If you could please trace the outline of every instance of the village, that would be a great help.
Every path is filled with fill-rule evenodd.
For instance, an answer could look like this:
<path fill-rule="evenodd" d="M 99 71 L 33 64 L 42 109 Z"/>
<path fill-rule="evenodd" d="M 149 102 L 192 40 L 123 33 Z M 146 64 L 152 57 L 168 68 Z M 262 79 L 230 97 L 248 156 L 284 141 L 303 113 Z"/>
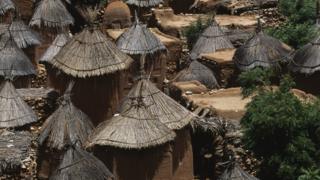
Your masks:
<path fill-rule="evenodd" d="M 320 57 L 320 0 L 0 0 L 0 179 L 101 180 L 303 180 L 320 180 L 320 175 L 320 87 L 319 83 Z"/>

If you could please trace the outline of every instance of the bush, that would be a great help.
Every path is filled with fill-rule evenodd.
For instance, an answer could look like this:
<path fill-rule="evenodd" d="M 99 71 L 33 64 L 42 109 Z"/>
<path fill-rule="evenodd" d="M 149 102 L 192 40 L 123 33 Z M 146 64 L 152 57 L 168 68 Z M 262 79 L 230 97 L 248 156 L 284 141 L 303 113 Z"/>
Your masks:
<path fill-rule="evenodd" d="M 184 36 L 186 36 L 188 47 L 190 49 L 192 49 L 193 45 L 195 44 L 199 37 L 207 27 L 209 27 L 212 21 L 212 19 L 210 19 L 204 20 L 199 17 L 196 22 L 193 23 L 189 26 L 183 31 Z"/>
<path fill-rule="evenodd" d="M 319 166 L 320 158 L 319 153 L 320 141 L 320 103 L 306 104 L 301 102 L 290 90 L 294 84 L 290 77 L 284 77 L 281 81 L 279 88 L 273 91 L 267 90 L 260 90 L 247 107 L 247 111 L 245 115 L 241 120 L 241 124 L 244 129 L 244 136 L 243 141 L 246 147 L 255 153 L 262 161 L 261 168 L 259 173 L 260 179 L 287 180 L 294 180 L 303 174 L 303 169 L 306 169 Z M 243 87 L 244 91 L 247 88 Z"/>

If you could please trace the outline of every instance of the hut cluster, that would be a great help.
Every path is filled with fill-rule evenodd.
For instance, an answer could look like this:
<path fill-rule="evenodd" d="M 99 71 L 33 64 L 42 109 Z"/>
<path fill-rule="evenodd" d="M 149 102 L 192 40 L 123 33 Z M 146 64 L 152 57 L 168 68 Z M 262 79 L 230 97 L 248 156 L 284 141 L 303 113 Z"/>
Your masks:
<path fill-rule="evenodd" d="M 215 15 L 209 26 L 202 32 L 188 53 L 182 53 L 183 46 L 182 29 L 188 26 L 199 17 L 208 18 L 207 15 L 175 15 L 169 6 L 170 2 L 159 0 L 110 0 L 105 7 L 97 9 L 95 1 L 41 0 L 34 2 L 30 0 L 0 0 L 0 13 L 1 17 L 0 32 L 0 135 L 0 147 L 5 152 L 0 154 L 0 174 L 5 174 L 19 166 L 19 162 L 26 158 L 26 153 L 31 146 L 32 135 L 25 131 L 31 125 L 40 124 L 41 130 L 37 138 L 38 150 L 38 178 L 61 179 L 93 179 L 97 180 L 112 179 L 128 180 L 165 179 L 194 179 L 196 175 L 205 178 L 218 178 L 224 180 L 256 179 L 247 172 L 236 162 L 230 162 L 223 173 L 206 177 L 196 170 L 205 165 L 209 172 L 209 164 L 216 162 L 207 146 L 212 144 L 212 138 L 197 148 L 204 140 L 195 135 L 194 131 L 206 129 L 211 132 L 219 134 L 219 129 L 214 127 L 217 123 L 212 117 L 218 115 L 207 108 L 194 108 L 194 103 L 187 102 L 185 107 L 169 96 L 173 86 L 181 90 L 183 96 L 200 95 L 199 99 L 211 90 L 234 87 L 231 80 L 241 72 L 259 67 L 268 68 L 287 65 L 292 72 L 304 74 L 315 74 L 319 69 L 319 37 L 294 53 L 293 49 L 280 41 L 264 33 L 259 18 L 235 16 Z M 31 88 L 31 79 L 42 64 L 45 68 L 47 75 L 47 87 L 59 93 L 57 109 L 42 123 L 15 88 Z M 209 97 L 199 102 L 207 101 L 226 110 L 225 106 L 218 102 L 226 100 L 247 101 L 240 98 L 236 100 L 234 89 L 227 89 L 234 94 L 230 97 L 215 96 L 215 100 L 211 102 Z M 232 28 L 242 22 L 238 19 L 243 17 L 246 23 L 239 25 L 248 28 L 240 36 L 232 33 L 239 31 Z M 182 69 L 181 54 L 186 58 L 188 63 Z M 169 71 L 175 77 L 168 77 Z M 7 161 L 6 156 L 14 157 Z M 208 122 L 202 119 L 212 119 Z M 178 12 L 183 9 L 174 9 Z"/>

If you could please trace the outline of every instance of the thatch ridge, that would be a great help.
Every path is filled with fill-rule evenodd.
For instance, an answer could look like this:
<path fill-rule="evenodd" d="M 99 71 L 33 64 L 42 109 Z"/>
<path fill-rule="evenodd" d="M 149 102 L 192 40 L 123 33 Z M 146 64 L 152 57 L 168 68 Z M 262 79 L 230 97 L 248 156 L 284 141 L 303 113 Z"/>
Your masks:
<path fill-rule="evenodd" d="M 82 78 L 94 76 L 99 76 L 112 73 L 126 69 L 127 69 L 133 60 L 127 55 L 119 50 L 114 43 L 109 40 L 101 31 L 96 29 L 94 30 L 87 28 L 80 33 L 74 36 L 60 51 L 53 59 L 50 63 L 57 68 L 69 75 Z"/>
<path fill-rule="evenodd" d="M 119 37 L 116 42 L 117 46 L 122 52 L 133 55 L 136 54 L 149 54 L 160 51 L 166 50 L 166 48 L 163 44 L 158 37 L 157 37 L 148 29 L 146 25 L 141 23 L 137 20 L 132 27 L 127 30 L 122 34 Z"/>
<path fill-rule="evenodd" d="M 100 145 L 103 146 L 108 146 L 126 149 L 139 149 L 148 148 L 161 145 L 171 141 L 175 138 L 175 133 L 162 123 L 154 116 L 151 113 L 144 104 L 140 104 L 134 101 L 130 106 L 128 106 L 118 115 L 116 115 L 109 120 L 107 120 L 99 125 L 91 136 L 89 142 L 88 146 Z"/>
<path fill-rule="evenodd" d="M 0 3 L 0 15 L 1 15 L 5 14 L 8 10 L 15 9 L 15 7 L 14 3 L 10 0 L 1 0 Z"/>
<path fill-rule="evenodd" d="M 102 180 L 106 180 L 113 179 L 113 175 L 112 174 L 106 166 L 98 159 L 93 155 L 86 151 L 76 147 L 69 147 L 69 148 L 65 153 L 63 156 L 62 162 L 60 164 L 57 169 L 50 178 L 50 180 Z"/>
<path fill-rule="evenodd" d="M 320 70 L 320 36 L 319 36 L 311 42 L 307 44 L 300 49 L 296 52 L 293 59 L 290 63 L 289 65 L 289 69 L 293 72 L 297 72 L 307 74 L 312 74 Z"/>
<path fill-rule="evenodd" d="M 216 22 L 217 21 L 213 20 L 211 25 L 207 28 L 204 31 L 200 36 L 197 41 L 194 45 L 190 53 L 190 57 L 193 59 L 197 59 L 201 54 L 208 53 L 212 53 L 220 49 L 234 48 L 234 47 L 231 42 L 228 38 L 223 32 L 220 27 Z"/>
<path fill-rule="evenodd" d="M 267 68 L 277 66 L 279 65 L 279 62 L 287 62 L 291 52 L 291 48 L 280 41 L 272 37 L 267 35 L 261 31 L 252 37 L 242 46 L 236 50 L 233 60 L 234 60 L 235 64 L 240 70 L 244 71 L 252 69 L 256 67 L 263 67 Z"/>
<path fill-rule="evenodd" d="M 61 0 L 41 0 L 37 6 L 33 16 L 31 20 L 30 21 L 30 26 L 38 26 L 39 28 L 43 26 L 50 27 L 65 27 L 74 23 L 74 19 L 68 11 Z"/>
<path fill-rule="evenodd" d="M 196 80 L 200 82 L 208 88 L 212 89 L 215 88 L 219 88 L 219 85 L 213 72 L 207 67 L 196 60 L 193 60 L 187 68 L 180 71 L 174 79 L 173 81 L 181 82 L 184 81 L 189 81 Z"/>
<path fill-rule="evenodd" d="M 51 61 L 59 52 L 64 45 L 69 41 L 71 37 L 66 33 L 61 33 L 57 35 L 55 39 L 52 43 L 47 49 L 40 59 L 40 62 L 45 63 Z"/>
<path fill-rule="evenodd" d="M 80 143 L 81 145 L 85 143 L 89 135 L 93 130 L 94 127 L 90 119 L 86 114 L 76 107 L 72 103 L 70 98 L 65 95 L 64 99 L 60 106 L 45 122 L 42 127 L 42 131 L 41 132 L 38 141 L 42 146 L 46 142 L 46 146 L 52 149 L 62 150 L 64 148 L 69 144 L 73 144 Z"/>
<path fill-rule="evenodd" d="M 259 179 L 251 175 L 246 172 L 236 163 L 235 165 L 231 165 L 219 178 L 218 180 L 250 180 L 257 180 Z"/>
<path fill-rule="evenodd" d="M 156 6 L 164 2 L 162 1 L 164 0 L 127 0 L 126 3 L 132 5 L 134 5 L 140 7 L 151 7 Z"/>
<path fill-rule="evenodd" d="M 135 100 L 141 98 L 146 105 L 148 110 L 155 116 L 164 124 L 168 127 L 173 130 L 178 130 L 183 128 L 189 124 L 193 119 L 196 115 L 191 112 L 171 98 L 158 89 L 153 83 L 146 79 L 142 79 L 137 82 L 129 92 L 120 109 L 126 109 L 131 105 L 132 101 L 137 101 Z"/>
<path fill-rule="evenodd" d="M 29 107 L 25 101 L 20 96 L 13 85 L 9 80 L 7 80 L 2 83 L 0 93 L 0 128 L 17 127 L 23 126 L 30 123 L 35 122 L 37 121 L 37 117 L 33 111 L 31 107 Z"/>
<path fill-rule="evenodd" d="M 25 48 L 29 46 L 42 44 L 41 43 L 41 41 L 39 35 L 35 32 L 21 20 L 15 20 L 10 24 L 9 31 L 10 33 L 19 48 Z"/>
<path fill-rule="evenodd" d="M 24 54 L 24 53 L 16 44 L 12 38 L 5 34 L 3 34 L 2 36 L 1 34 L 0 47 L 0 76 L 5 76 L 6 74 L 5 73 L 9 71 L 12 74 L 9 74 L 15 77 L 20 76 L 22 76 L 35 75 L 36 73 L 35 69 L 28 57 Z"/>

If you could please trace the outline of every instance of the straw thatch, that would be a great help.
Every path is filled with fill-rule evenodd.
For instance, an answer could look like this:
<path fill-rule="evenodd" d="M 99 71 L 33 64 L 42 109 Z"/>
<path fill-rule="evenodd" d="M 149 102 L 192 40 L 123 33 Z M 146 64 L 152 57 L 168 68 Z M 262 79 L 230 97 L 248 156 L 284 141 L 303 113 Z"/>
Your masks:
<path fill-rule="evenodd" d="M 37 121 L 37 117 L 33 111 L 20 96 L 13 85 L 10 81 L 7 80 L 2 83 L 0 93 L 0 128 L 13 127 L 17 127 L 25 125 Z"/>
<path fill-rule="evenodd" d="M 213 53 L 217 50 L 221 49 L 234 48 L 231 42 L 228 38 L 229 37 L 225 36 L 219 25 L 213 20 L 212 24 L 207 28 L 204 31 L 200 36 L 197 41 L 194 45 L 190 53 L 191 58 L 194 59 L 198 58 L 201 54 L 208 53 Z"/>
<path fill-rule="evenodd" d="M 40 59 L 40 62 L 45 63 L 50 61 L 58 54 L 61 49 L 70 39 L 70 38 L 69 34 L 63 33 L 60 34 L 59 33 L 53 42 L 47 49 Z"/>
<path fill-rule="evenodd" d="M 71 143 L 72 144 L 80 143 L 80 145 L 85 143 L 89 134 L 91 133 L 94 127 L 90 120 L 88 116 L 79 109 L 73 105 L 69 96 L 70 95 L 64 95 L 64 99 L 59 108 L 47 119 L 42 128 L 39 138 L 39 143 L 42 144 L 46 143 L 47 147 L 54 149 L 61 150 L 67 145 Z"/>
<path fill-rule="evenodd" d="M 33 65 L 29 59 L 24 53 L 16 44 L 12 38 L 4 34 L 2 36 L 1 34 L 0 47 L 0 76 L 5 76 L 5 73 L 9 71 L 13 77 L 20 76 L 36 75 L 36 72 Z"/>
<path fill-rule="evenodd" d="M 30 21 L 30 25 L 33 26 L 38 26 L 39 28 L 43 26 L 51 28 L 52 27 L 65 27 L 74 23 L 74 20 L 70 13 L 69 13 L 61 0 L 41 0 L 37 6 L 37 7 L 31 20 Z"/>
<path fill-rule="evenodd" d="M 212 89 L 215 88 L 219 88 L 219 85 L 213 72 L 207 67 L 196 60 L 193 60 L 190 64 L 186 69 L 184 69 L 178 73 L 174 80 L 175 81 L 181 82 L 186 81 L 191 81 L 196 80 L 200 82 L 208 88 Z"/>
<path fill-rule="evenodd" d="M 277 66 L 279 65 L 279 62 L 283 62 L 287 61 L 291 52 L 291 48 L 285 44 L 278 40 L 272 37 L 267 35 L 260 31 L 251 38 L 242 46 L 236 51 L 233 59 L 236 65 L 240 70 L 244 71 L 252 69 L 256 67 L 263 67 L 267 68 Z"/>
<path fill-rule="evenodd" d="M 62 161 L 58 168 L 53 174 L 50 178 L 50 180 L 102 180 L 106 180 L 113 179 L 113 175 L 112 174 L 108 169 L 101 161 L 91 154 L 79 148 L 75 147 L 70 147 L 65 153 L 63 157 Z"/>
<path fill-rule="evenodd" d="M 147 107 L 148 110 L 155 116 L 164 124 L 168 127 L 173 130 L 178 130 L 183 128 L 188 125 L 191 121 L 196 115 L 191 112 L 178 103 L 174 100 L 165 94 L 160 90 L 152 83 L 148 80 L 142 79 L 135 84 L 128 94 L 127 98 L 125 100 L 120 109 L 126 109 L 131 105 L 131 101 L 135 101 L 137 99 L 142 98 Z"/>
<path fill-rule="evenodd" d="M 15 7 L 14 3 L 10 0 L 1 0 L 0 3 L 0 15 L 1 15 L 5 14 L 8 10 L 15 9 Z"/>
<path fill-rule="evenodd" d="M 25 160 L 29 157 L 30 153 L 31 146 L 32 136 L 29 132 L 22 131 L 18 132 L 11 132 L 6 130 L 2 130 L 0 134 L 0 173 L 1 175 L 5 173 L 11 172 L 19 172 L 20 169 L 22 165 L 23 160 Z"/>
<path fill-rule="evenodd" d="M 219 178 L 218 180 L 257 180 L 259 179 L 251 175 L 246 172 L 237 164 L 233 165 L 231 165 Z"/>
<path fill-rule="evenodd" d="M 289 69 L 293 72 L 297 72 L 305 74 L 312 74 L 320 70 L 320 36 L 313 41 L 307 44 L 300 49 L 296 52 L 292 62 L 289 65 Z"/>
<path fill-rule="evenodd" d="M 121 111 L 121 113 L 104 122 L 99 125 L 90 138 L 89 142 L 89 146 L 98 145 L 115 147 L 127 149 L 139 149 L 152 147 L 161 145 L 173 140 L 176 134 L 158 120 L 146 107 L 143 103 L 136 102 L 132 102 L 131 104 Z"/>
<path fill-rule="evenodd" d="M 133 55 L 138 54 L 149 54 L 160 51 L 165 50 L 166 48 L 160 40 L 160 39 L 155 36 L 147 27 L 147 26 L 141 23 L 137 20 L 133 26 L 122 34 L 119 38 L 118 38 L 116 43 L 119 49 L 125 53 Z"/>
<path fill-rule="evenodd" d="M 134 5 L 140 7 L 149 7 L 156 6 L 164 2 L 162 1 L 164 0 L 127 0 L 126 3 L 132 5 Z"/>
<path fill-rule="evenodd" d="M 7 32 L 9 32 L 20 49 L 21 48 L 25 48 L 29 46 L 42 44 L 41 43 L 40 38 L 38 34 L 37 34 L 32 30 L 21 20 L 16 20 L 11 23 Z"/>
<path fill-rule="evenodd" d="M 87 28 L 80 33 L 74 36 L 64 47 L 53 59 L 50 63 L 57 68 L 69 75 L 82 78 L 95 76 L 99 76 L 116 72 L 128 68 L 132 61 L 132 59 L 121 51 L 117 49 L 116 45 L 107 38 L 102 32 L 98 30 L 94 30 Z"/>

